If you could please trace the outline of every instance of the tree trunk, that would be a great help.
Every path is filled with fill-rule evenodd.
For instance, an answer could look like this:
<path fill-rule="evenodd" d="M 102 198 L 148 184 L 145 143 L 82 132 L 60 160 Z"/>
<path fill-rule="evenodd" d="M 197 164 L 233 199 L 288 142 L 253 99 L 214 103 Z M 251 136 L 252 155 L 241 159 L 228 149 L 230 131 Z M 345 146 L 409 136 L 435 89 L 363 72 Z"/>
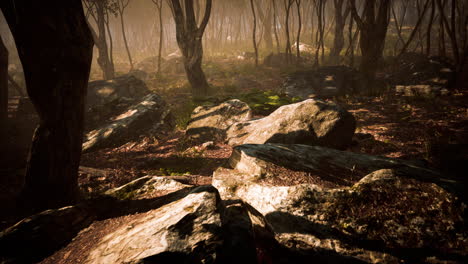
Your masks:
<path fill-rule="evenodd" d="M 257 21 L 255 9 L 254 5 L 253 0 L 250 0 L 252 15 L 253 13 L 253 30 L 252 37 L 255 54 L 255 65 L 258 66 L 258 51 L 256 39 L 256 35 Z"/>
<path fill-rule="evenodd" d="M 342 9 L 344 0 L 334 0 L 335 21 L 334 36 L 333 45 L 330 52 L 330 62 L 333 64 L 339 64 L 340 59 L 340 53 L 344 46 L 344 35 L 343 30 L 344 32 L 345 23 L 347 15 L 343 15 Z"/>
<path fill-rule="evenodd" d="M 97 61 L 99 65 L 103 72 L 103 79 L 108 80 L 114 78 L 115 74 L 113 65 L 110 59 L 106 37 L 105 18 L 105 4 L 101 1 L 97 1 L 96 6 L 97 19 L 96 19 L 99 35 L 95 39 L 95 43 L 98 49 L 98 56 Z"/>
<path fill-rule="evenodd" d="M 123 16 L 125 7 L 121 8 L 123 9 L 119 9 L 119 10 L 121 25 L 122 34 L 126 51 L 128 58 L 130 66 L 130 71 L 132 71 L 134 67 L 130 51 L 128 45 L 127 37 L 126 37 L 124 20 Z"/>
<path fill-rule="evenodd" d="M 34 135 L 26 172 L 25 184 L 22 195 L 23 200 L 29 208 L 35 210 L 66 205 L 76 202 L 78 195 L 78 188 L 77 179 L 82 145 L 85 101 L 92 56 L 93 41 L 82 9 L 82 4 L 80 0 L 59 1 L 60 0 L 35 1 L 20 0 L 16 1 L 1 1 L 0 5 L 11 29 L 18 49 L 24 72 L 28 94 L 38 113 L 40 119 L 40 123 Z"/>
<path fill-rule="evenodd" d="M 5 135 L 4 134 L 7 126 L 8 112 L 8 65 L 9 61 L 8 58 L 9 54 L 7 49 L 4 44 L 2 39 L 0 36 L 0 126 L 1 128 L 0 135 L 3 141 Z"/>
<path fill-rule="evenodd" d="M 285 52 L 286 54 L 286 62 L 289 64 L 291 61 L 291 55 L 292 53 L 291 48 L 290 35 L 289 28 L 289 24 L 290 10 L 293 3 L 293 0 L 284 0 L 285 2 L 285 7 L 286 13 L 285 24 L 286 44 Z"/>
<path fill-rule="evenodd" d="M 381 0 L 376 12 L 376 2 L 372 0 L 365 0 L 362 18 L 358 15 L 354 0 L 351 3 L 351 8 L 352 14 L 360 30 L 360 46 L 362 57 L 360 68 L 365 80 L 364 86 L 368 93 L 372 94 L 376 94 L 375 80 L 375 76 L 377 69 L 376 64 L 377 66 L 382 59 L 389 20 L 389 12 L 390 0 Z"/>
<path fill-rule="evenodd" d="M 184 65 L 187 76 L 193 92 L 194 97 L 203 97 L 208 95 L 208 91 L 209 85 L 201 66 L 202 62 L 203 54 L 202 37 L 209 20 L 211 12 L 212 0 L 207 0 L 206 3 L 205 13 L 200 26 L 197 25 L 194 12 L 193 0 L 185 0 L 183 5 L 186 10 L 182 10 L 182 6 L 179 0 L 172 0 L 169 2 L 176 25 L 176 37 L 178 45 L 182 53 L 184 61 Z"/>
<path fill-rule="evenodd" d="M 276 42 L 277 48 L 277 53 L 280 54 L 280 45 L 279 38 L 277 30 L 277 11 L 276 4 L 275 0 L 273 0 L 272 4 L 273 6 L 273 17 L 274 29 L 273 27 Z"/>
<path fill-rule="evenodd" d="M 301 9 L 301 0 L 296 0 L 297 13 L 298 17 L 298 27 L 296 43 L 296 48 L 297 64 L 301 63 L 300 62 L 300 39 L 301 35 L 302 25 Z"/>

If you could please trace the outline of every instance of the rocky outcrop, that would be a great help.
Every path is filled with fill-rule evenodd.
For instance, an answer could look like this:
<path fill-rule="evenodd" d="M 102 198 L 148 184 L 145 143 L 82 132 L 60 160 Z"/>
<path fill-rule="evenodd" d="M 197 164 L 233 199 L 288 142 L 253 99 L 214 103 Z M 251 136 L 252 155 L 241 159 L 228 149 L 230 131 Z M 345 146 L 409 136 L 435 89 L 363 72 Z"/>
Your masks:
<path fill-rule="evenodd" d="M 409 86 L 412 85 L 428 85 L 434 87 L 448 88 L 453 81 L 455 76 L 454 72 L 454 68 L 449 59 L 441 57 L 428 57 L 424 54 L 409 52 L 401 55 L 388 62 L 388 66 L 386 79 L 390 84 L 395 85 Z"/>
<path fill-rule="evenodd" d="M 118 77 L 112 80 L 102 80 L 90 82 L 88 85 L 87 102 L 87 107 L 92 107 L 96 105 L 101 105 L 112 101 L 118 98 L 124 97 L 131 98 L 139 98 L 149 93 L 149 91 L 145 83 L 131 74 Z"/>
<path fill-rule="evenodd" d="M 226 137 L 225 132 L 233 123 L 249 120 L 252 115 L 252 111 L 247 104 L 237 99 L 234 99 L 215 106 L 200 106 L 195 109 L 191 115 L 191 118 L 187 127 L 186 135 L 192 140 L 203 142 L 216 140 L 217 141 L 224 141 Z"/>
<path fill-rule="evenodd" d="M 87 263 L 170 263 L 211 263 L 215 261 L 222 246 L 222 226 L 219 208 L 219 196 L 214 188 L 198 188 L 184 198 L 162 207 L 148 212 L 118 228 L 98 242 L 88 257 Z"/>
<path fill-rule="evenodd" d="M 48 210 L 33 216 L 26 218 L 14 225 L 0 232 L 0 263 L 35 263 L 45 257 L 67 244 L 71 239 L 77 235 L 80 230 L 88 226 L 91 222 L 95 220 L 95 216 L 83 207 L 75 206 L 70 206 L 59 209 Z"/>
<path fill-rule="evenodd" d="M 343 66 L 329 66 L 325 67 L 321 67 L 317 69 L 297 71 L 287 76 L 285 81 L 283 84 L 282 89 L 284 93 L 291 97 L 307 98 L 311 97 L 326 98 L 342 95 L 358 93 L 360 89 L 362 77 L 359 72 L 349 67 Z"/>
<path fill-rule="evenodd" d="M 422 85 L 406 85 L 408 86 L 401 85 L 397 85 L 395 88 L 396 93 L 407 97 L 420 97 L 431 98 L 443 95 L 447 95 L 450 93 L 447 89 L 440 86 Z"/>
<path fill-rule="evenodd" d="M 168 132 L 174 128 L 175 124 L 174 119 L 165 101 L 159 96 L 155 94 L 149 94 L 138 101 L 119 115 L 115 116 L 105 124 L 98 128 L 86 134 L 83 145 L 83 151 L 92 151 L 100 148 L 117 147 L 130 141 L 135 140 L 141 137 L 150 135 L 156 137 Z"/>
<path fill-rule="evenodd" d="M 260 119 L 234 123 L 227 131 L 227 140 L 230 145 L 277 143 L 318 145 L 336 148 L 343 148 L 350 144 L 355 130 L 355 120 L 352 114 L 335 104 L 318 100 L 309 99 L 298 103 L 282 106 L 268 116 Z"/>
<path fill-rule="evenodd" d="M 192 185 L 186 185 L 174 180 L 168 179 L 164 177 L 149 176 L 145 176 L 137 179 L 122 186 L 109 190 L 104 194 L 109 195 L 119 199 L 144 199 L 151 198 L 155 196 L 160 196 L 165 195 L 169 193 L 175 192 L 185 188 L 190 188 Z"/>
<path fill-rule="evenodd" d="M 466 230 L 462 228 L 465 206 L 454 193 L 454 184 L 435 172 L 393 159 L 351 153 L 311 146 L 295 145 L 268 144 L 239 146 L 235 150 L 230 160 L 231 169 L 223 168 L 216 171 L 212 183 L 220 192 L 222 199 L 241 199 L 263 214 L 275 233 L 278 243 L 298 254 L 316 254 L 324 251 L 362 261 L 374 263 L 379 262 L 426 262 L 430 260 L 462 259 L 468 247 L 468 240 Z"/>

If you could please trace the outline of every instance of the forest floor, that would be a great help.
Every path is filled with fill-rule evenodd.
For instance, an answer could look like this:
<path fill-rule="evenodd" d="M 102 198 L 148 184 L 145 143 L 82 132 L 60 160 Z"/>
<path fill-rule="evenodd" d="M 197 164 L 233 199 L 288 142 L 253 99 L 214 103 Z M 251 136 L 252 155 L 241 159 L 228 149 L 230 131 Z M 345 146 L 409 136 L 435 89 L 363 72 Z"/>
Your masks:
<path fill-rule="evenodd" d="M 291 102 L 281 96 L 278 92 L 286 74 L 293 69 L 282 70 L 261 66 L 257 68 L 250 62 L 241 62 L 224 59 L 209 61 L 205 64 L 206 75 L 213 87 L 212 96 L 207 102 L 195 103 L 190 99 L 190 91 L 183 73 L 156 78 L 149 82 L 149 88 L 162 95 L 172 108 L 178 127 L 175 133 L 156 142 L 148 139 L 113 149 L 105 149 L 95 152 L 83 154 L 81 165 L 106 171 L 105 177 L 93 177 L 85 171 L 81 172 L 80 182 L 86 192 L 99 191 L 119 186 L 139 177 L 147 175 L 177 177 L 193 184 L 206 184 L 211 182 L 211 175 L 216 168 L 224 164 L 231 154 L 232 148 L 224 144 L 217 144 L 211 148 L 204 148 L 200 145 L 192 145 L 184 139 L 184 129 L 192 111 L 198 104 L 209 103 L 218 103 L 231 98 L 236 98 L 249 101 L 253 97 L 266 96 L 261 100 L 274 98 L 275 102 L 262 102 L 254 111 L 256 117 L 267 115 L 279 106 Z M 444 170 L 449 164 L 443 164 L 450 156 L 457 155 L 456 150 L 448 150 L 449 154 L 437 148 L 441 144 L 450 144 L 460 147 L 468 145 L 468 93 L 464 91 L 454 91 L 451 95 L 422 99 L 410 99 L 397 95 L 392 91 L 388 91 L 376 97 L 350 96 L 331 99 L 354 114 L 357 121 L 355 144 L 349 147 L 349 151 L 417 161 L 426 166 Z"/>

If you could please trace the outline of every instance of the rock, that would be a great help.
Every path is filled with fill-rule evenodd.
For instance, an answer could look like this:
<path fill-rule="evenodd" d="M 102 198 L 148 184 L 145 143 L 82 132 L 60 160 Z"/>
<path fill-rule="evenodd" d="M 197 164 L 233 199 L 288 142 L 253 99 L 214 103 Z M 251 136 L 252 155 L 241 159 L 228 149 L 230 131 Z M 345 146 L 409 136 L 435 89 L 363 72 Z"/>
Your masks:
<path fill-rule="evenodd" d="M 174 129 L 175 125 L 174 118 L 171 113 L 169 108 L 164 100 L 159 96 L 155 94 L 149 94 L 130 107 L 124 112 L 119 115 L 112 118 L 109 122 L 94 130 L 86 134 L 83 145 L 83 151 L 92 151 L 100 148 L 117 147 L 130 141 L 135 140 L 143 136 L 150 136 L 157 137 Z"/>
<path fill-rule="evenodd" d="M 199 187 L 182 199 L 148 212 L 116 229 L 99 241 L 87 258 L 87 263 L 214 263 L 222 246 L 222 224 L 219 210 L 220 200 L 217 191 L 211 187 Z"/>
<path fill-rule="evenodd" d="M 158 56 L 153 56 L 145 59 L 135 65 L 135 69 L 141 71 L 148 73 L 152 73 L 157 72 L 158 64 Z M 164 63 L 166 59 L 162 58 L 161 58 L 161 63 Z"/>
<path fill-rule="evenodd" d="M 94 214 L 90 214 L 88 210 L 78 206 L 71 206 L 58 209 L 48 210 L 27 218 L 8 228 L 0 232 L 0 263 L 36 263 L 68 243 L 76 236 L 81 229 L 87 227 L 95 218 Z"/>
<path fill-rule="evenodd" d="M 307 98 L 311 97 L 328 98 L 336 96 L 357 93 L 359 92 L 362 78 L 359 72 L 347 66 L 328 66 L 326 67 L 321 67 L 317 69 L 297 71 L 287 76 L 282 88 L 283 92 L 291 97 Z"/>
<path fill-rule="evenodd" d="M 98 128 L 104 124 L 112 121 L 112 118 L 121 113 L 126 111 L 126 110 L 138 101 L 135 99 L 124 97 L 119 97 L 102 104 L 97 104 L 89 107 L 85 113 L 85 131 L 86 133 Z"/>
<path fill-rule="evenodd" d="M 173 57 L 162 63 L 162 72 L 172 74 L 181 74 L 185 73 L 185 69 L 182 57 Z"/>
<path fill-rule="evenodd" d="M 287 57 L 285 53 L 281 53 L 277 54 L 275 53 L 271 53 L 264 59 L 263 63 L 265 66 L 274 67 L 279 67 L 277 68 L 283 67 L 286 65 Z M 297 57 L 294 55 L 293 54 L 290 58 L 290 63 L 293 64 L 297 63 Z M 303 60 L 304 59 L 301 59 L 301 63 Z"/>
<path fill-rule="evenodd" d="M 116 78 L 112 80 L 102 80 L 90 82 L 88 85 L 87 106 L 92 107 L 96 105 L 101 105 L 112 101 L 118 98 L 124 97 L 131 98 L 140 98 L 150 92 L 143 81 L 130 74 L 131 75 L 124 75 Z"/>
<path fill-rule="evenodd" d="M 405 86 L 416 85 L 428 85 L 437 87 L 448 88 L 454 80 L 455 76 L 451 62 L 447 58 L 439 57 L 428 57 L 423 54 L 411 52 L 407 52 L 389 62 L 388 70 L 389 74 L 386 79 L 390 83 L 393 85 L 401 85 Z"/>
<path fill-rule="evenodd" d="M 209 141 L 224 141 L 226 137 L 226 131 L 233 123 L 249 120 L 252 115 L 252 111 L 247 104 L 237 99 L 233 99 L 215 106 L 200 106 L 195 109 L 191 115 L 191 118 L 187 127 L 186 135 L 192 140 L 204 142 Z"/>
<path fill-rule="evenodd" d="M 223 199 L 241 199 L 263 214 L 273 230 L 279 243 L 293 252 L 314 256 L 320 252 L 330 252 L 326 255 L 338 255 L 366 262 L 426 262 L 426 258 L 433 257 L 444 259 L 460 258 L 460 251 L 466 257 L 468 246 L 468 239 L 463 220 L 465 206 L 452 191 L 450 187 L 454 183 L 442 178 L 438 173 L 393 159 L 345 152 L 313 146 L 295 145 L 268 144 L 266 145 L 248 145 L 236 147 L 230 161 L 232 169 L 220 168 L 213 174 L 213 184 L 219 191 Z M 325 176 L 330 181 L 344 181 L 347 183 L 331 186 L 325 183 Z M 295 181 L 288 177 L 299 177 L 298 172 L 303 172 L 302 177 L 314 180 Z"/>
<path fill-rule="evenodd" d="M 145 176 L 117 188 L 109 190 L 105 194 L 121 199 L 145 199 L 155 196 L 160 196 L 165 195 L 172 192 L 178 191 L 182 189 L 191 187 L 191 185 L 182 184 L 177 181 L 165 178 L 166 177 Z"/>
<path fill-rule="evenodd" d="M 448 95 L 450 92 L 446 89 L 440 86 L 422 85 L 411 85 L 405 86 L 401 85 L 397 85 L 395 88 L 396 93 L 408 97 L 422 97 L 431 98 L 442 95 Z"/>
<path fill-rule="evenodd" d="M 318 145 L 336 148 L 343 148 L 350 144 L 354 133 L 356 124 L 353 115 L 335 104 L 318 100 L 309 99 L 298 103 L 282 106 L 268 116 L 260 119 L 235 123 L 227 131 L 227 140 L 230 145 L 277 143 Z"/>
<path fill-rule="evenodd" d="M 169 60 L 176 58 L 182 58 L 182 54 L 180 50 L 181 49 L 177 49 L 177 50 L 173 52 L 166 56 L 166 59 Z"/>
<path fill-rule="evenodd" d="M 131 70 L 133 71 L 129 72 L 129 75 L 131 75 L 137 78 L 138 79 L 145 81 L 148 81 L 149 79 L 149 74 L 146 72 L 145 71 L 136 69 L 137 70 Z"/>
<path fill-rule="evenodd" d="M 310 45 L 303 43 L 299 42 L 299 48 L 300 52 L 309 53 L 311 54 L 315 52 L 315 48 L 311 45 Z M 297 48 L 297 42 L 295 42 L 291 47 L 292 52 L 295 53 Z"/>

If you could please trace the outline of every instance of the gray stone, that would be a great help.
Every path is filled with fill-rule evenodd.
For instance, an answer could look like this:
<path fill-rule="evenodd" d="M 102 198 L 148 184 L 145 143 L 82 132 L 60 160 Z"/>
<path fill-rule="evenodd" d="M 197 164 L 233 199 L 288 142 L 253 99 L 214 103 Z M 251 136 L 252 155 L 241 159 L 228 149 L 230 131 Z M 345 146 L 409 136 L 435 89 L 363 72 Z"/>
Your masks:
<path fill-rule="evenodd" d="M 60 209 L 48 210 L 24 219 L 12 226 L 0 232 L 0 263 L 35 263 L 62 247 L 72 240 L 78 233 L 81 229 L 86 227 L 92 223 L 96 217 L 92 214 L 86 208 L 78 206 L 69 206 Z"/>
<path fill-rule="evenodd" d="M 211 187 L 199 187 L 182 199 L 148 212 L 116 229 L 98 242 L 88 257 L 86 263 L 169 263 L 170 259 L 173 263 L 214 263 L 222 246 L 222 224 L 219 210 L 220 200 L 217 191 Z"/>
<path fill-rule="evenodd" d="M 296 97 L 305 99 L 313 97 L 322 98 L 330 98 L 337 96 L 358 93 L 360 90 L 362 81 L 362 77 L 360 73 L 353 69 L 345 66 L 329 66 L 311 70 L 303 70 L 292 73 L 287 76 L 285 81 L 282 86 L 282 91 L 287 95 L 291 97 Z"/>
<path fill-rule="evenodd" d="M 113 117 L 110 121 L 98 128 L 86 134 L 83 145 L 83 151 L 90 151 L 102 148 L 113 147 L 117 147 L 130 141 L 135 140 L 143 136 L 151 136 L 156 137 L 173 130 L 175 126 L 174 119 L 165 101 L 159 96 L 155 94 L 149 94 L 141 99 L 135 104 L 130 107 L 124 112 L 117 116 Z"/>
<path fill-rule="evenodd" d="M 87 103 L 87 107 L 92 107 L 96 105 L 101 105 L 112 101 L 118 98 L 124 97 L 131 98 L 140 98 L 146 95 L 150 92 L 147 87 L 145 83 L 141 80 L 130 74 L 118 77 L 112 80 L 102 80 L 90 82 L 88 85 Z"/>
<path fill-rule="evenodd" d="M 466 230 L 462 228 L 465 206 L 445 183 L 449 182 L 435 172 L 393 159 L 344 152 L 318 147 L 299 145 L 294 146 L 269 144 L 240 146 L 234 152 L 230 162 L 232 169 L 221 168 L 214 173 L 213 184 L 220 192 L 222 199 L 241 199 L 263 214 L 275 232 L 277 241 L 285 247 L 298 254 L 316 254 L 321 251 L 328 251 L 334 254 L 368 262 L 404 262 L 413 249 L 415 255 L 423 249 L 432 252 L 428 255 L 419 256 L 419 261 L 425 262 L 427 258 L 435 255 L 437 259 L 451 258 L 468 249 L 468 240 Z M 284 166 L 299 171 L 307 172 L 303 176 L 313 178 L 334 177 L 348 181 L 345 185 L 331 187 L 321 184 L 321 180 L 316 180 L 317 183 L 298 183 L 282 179 L 287 172 L 277 169 Z M 398 254 L 404 250 L 405 254 Z"/>
<path fill-rule="evenodd" d="M 318 145 L 336 148 L 343 148 L 350 144 L 355 130 L 355 120 L 352 114 L 335 104 L 318 100 L 309 99 L 298 103 L 282 106 L 268 116 L 260 119 L 234 123 L 227 131 L 227 140 L 230 145 L 277 143 Z"/>
<path fill-rule="evenodd" d="M 178 191 L 185 188 L 190 188 L 192 185 L 186 185 L 174 180 L 163 177 L 150 176 L 146 176 L 137 179 L 122 186 L 109 190 L 105 194 L 121 199 L 141 199 L 150 198 L 156 195 L 159 196 L 165 195 L 169 193 Z"/>
<path fill-rule="evenodd" d="M 226 131 L 233 123 L 249 120 L 252 115 L 252 111 L 247 104 L 237 99 L 234 99 L 215 106 L 200 106 L 195 109 L 191 115 L 191 118 L 188 124 L 186 134 L 191 140 L 199 141 L 203 142 L 216 140 L 217 141 L 224 141 Z"/>

